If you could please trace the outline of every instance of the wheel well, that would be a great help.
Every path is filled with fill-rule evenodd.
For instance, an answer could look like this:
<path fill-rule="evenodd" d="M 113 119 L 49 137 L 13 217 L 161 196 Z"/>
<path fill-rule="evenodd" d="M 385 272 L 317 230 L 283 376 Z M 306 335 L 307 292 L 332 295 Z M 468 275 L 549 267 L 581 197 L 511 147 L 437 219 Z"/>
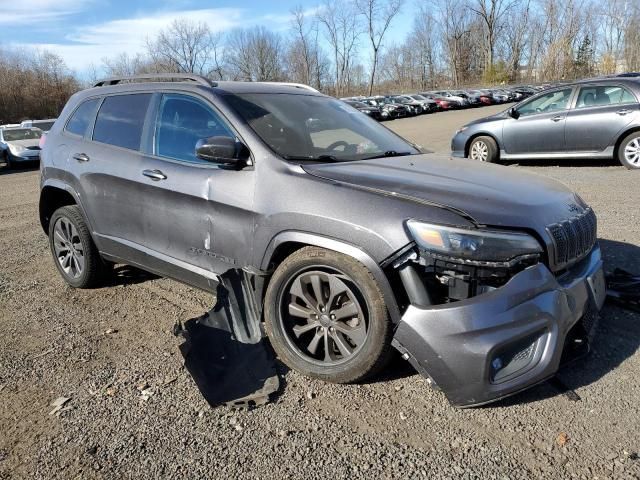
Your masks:
<path fill-rule="evenodd" d="M 64 206 L 77 204 L 74 198 L 68 191 L 55 187 L 45 186 L 40 195 L 39 208 L 40 222 L 45 234 L 48 234 L 50 218 L 57 209 Z"/>
<path fill-rule="evenodd" d="M 465 146 L 465 150 L 464 154 L 467 159 L 469 155 L 469 150 L 472 142 L 477 138 L 483 136 L 489 137 L 493 139 L 495 142 L 498 148 L 498 155 L 500 151 L 500 145 L 498 141 L 494 135 L 487 133 L 477 133 L 470 137 Z"/>
<path fill-rule="evenodd" d="M 614 155 L 614 159 L 617 160 L 618 158 L 618 151 L 621 144 L 624 139 L 630 134 L 636 132 L 640 132 L 640 127 L 635 127 L 628 130 L 627 130 L 622 134 L 619 137 L 616 142 L 613 155 Z"/>
<path fill-rule="evenodd" d="M 298 242 L 284 242 L 277 247 L 271 256 L 269 263 L 269 270 L 273 270 L 286 258 L 293 253 L 298 250 L 305 247 L 310 245 L 304 243 Z"/>

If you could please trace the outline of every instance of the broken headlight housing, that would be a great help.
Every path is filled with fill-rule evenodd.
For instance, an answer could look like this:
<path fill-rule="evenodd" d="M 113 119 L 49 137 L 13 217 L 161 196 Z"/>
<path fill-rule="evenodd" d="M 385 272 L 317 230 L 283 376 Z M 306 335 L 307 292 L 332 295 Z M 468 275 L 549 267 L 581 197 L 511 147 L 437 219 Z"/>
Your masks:
<path fill-rule="evenodd" d="M 473 297 L 490 291 L 502 286 L 517 273 L 539 261 L 544 250 L 535 238 L 525 233 L 493 230 L 467 229 L 425 223 L 409 219 L 406 226 L 418 247 L 418 254 L 411 261 L 430 296 L 432 304 L 448 303 Z"/>
<path fill-rule="evenodd" d="M 407 226 L 412 236 L 420 248 L 435 255 L 459 260 L 463 263 L 470 264 L 507 263 L 519 257 L 541 254 L 543 250 L 538 241 L 533 237 L 525 233 L 487 230 L 472 230 L 425 223 L 409 219 Z"/>

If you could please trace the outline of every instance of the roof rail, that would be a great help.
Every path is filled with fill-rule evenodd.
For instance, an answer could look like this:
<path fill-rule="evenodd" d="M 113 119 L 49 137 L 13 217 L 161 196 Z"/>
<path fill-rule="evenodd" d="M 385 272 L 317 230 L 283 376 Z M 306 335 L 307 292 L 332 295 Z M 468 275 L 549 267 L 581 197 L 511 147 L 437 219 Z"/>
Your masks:
<path fill-rule="evenodd" d="M 191 81 L 207 87 L 216 87 L 217 83 L 210 80 L 200 75 L 184 73 L 164 73 L 160 74 L 144 74 L 129 76 L 113 77 L 101 80 L 94 84 L 94 87 L 100 87 L 120 84 L 122 82 L 132 82 L 148 80 L 183 81 Z"/>

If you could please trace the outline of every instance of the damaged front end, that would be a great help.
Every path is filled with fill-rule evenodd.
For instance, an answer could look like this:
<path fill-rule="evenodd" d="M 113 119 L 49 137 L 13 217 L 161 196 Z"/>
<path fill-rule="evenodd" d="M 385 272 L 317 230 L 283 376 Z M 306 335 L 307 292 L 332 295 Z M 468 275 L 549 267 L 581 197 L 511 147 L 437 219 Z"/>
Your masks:
<path fill-rule="evenodd" d="M 415 241 L 387 266 L 397 277 L 404 293 L 403 313 L 394 336 L 393 344 L 413 366 L 442 390 L 453 405 L 463 407 L 484 404 L 518 392 L 553 376 L 568 356 L 587 349 L 605 294 L 600 251 L 595 241 L 570 268 L 555 272 L 549 267 L 544 250 L 534 237 L 522 232 L 470 230 L 409 222 L 408 229 Z"/>

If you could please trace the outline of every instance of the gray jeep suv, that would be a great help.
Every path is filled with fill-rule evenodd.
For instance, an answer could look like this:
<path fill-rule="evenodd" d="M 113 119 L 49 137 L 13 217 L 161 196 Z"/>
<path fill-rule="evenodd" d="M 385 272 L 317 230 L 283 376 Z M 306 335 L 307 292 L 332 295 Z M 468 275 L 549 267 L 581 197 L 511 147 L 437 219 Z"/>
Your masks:
<path fill-rule="evenodd" d="M 509 395 L 553 376 L 561 364 L 589 343 L 604 297 L 602 265 L 593 210 L 560 183 L 505 167 L 444 158 L 421 151 L 364 114 L 338 100 L 300 87 L 265 83 L 215 82 L 192 75 L 167 74 L 159 76 L 109 79 L 72 97 L 46 139 L 41 162 L 40 220 L 49 239 L 55 265 L 66 282 L 76 288 L 98 287 L 113 263 L 126 263 L 221 295 L 221 285 L 234 295 L 231 307 L 248 332 L 261 332 L 261 322 L 277 354 L 287 365 L 310 376 L 336 382 L 357 382 L 382 368 L 394 346 L 419 372 L 439 386 L 455 406 L 479 405 Z"/>

